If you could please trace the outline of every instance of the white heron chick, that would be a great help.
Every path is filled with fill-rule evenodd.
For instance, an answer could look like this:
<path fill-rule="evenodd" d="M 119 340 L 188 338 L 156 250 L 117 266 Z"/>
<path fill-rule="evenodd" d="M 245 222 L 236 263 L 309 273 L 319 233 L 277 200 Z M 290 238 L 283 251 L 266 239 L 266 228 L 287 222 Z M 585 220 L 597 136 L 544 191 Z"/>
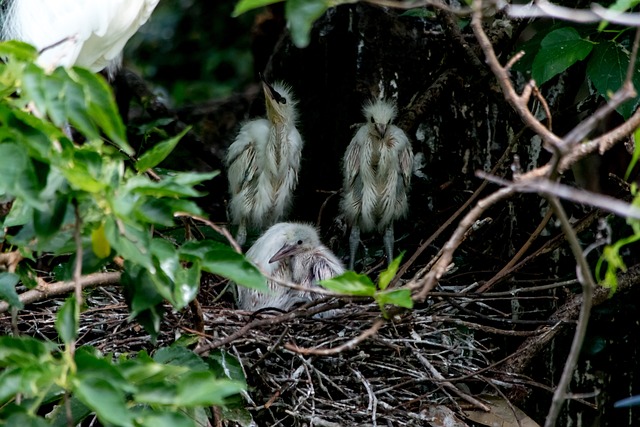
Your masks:
<path fill-rule="evenodd" d="M 76 65 L 88 68 L 95 72 L 106 69 L 111 78 L 120 66 L 122 61 L 122 50 L 127 42 L 149 18 L 160 0 L 9 0 L 0 23 L 2 40 L 20 40 L 34 45 L 40 53 L 37 63 L 44 68 L 50 69 L 60 66 L 68 67 Z"/>
<path fill-rule="evenodd" d="M 263 271 L 272 277 L 309 287 L 317 286 L 318 281 L 328 279 L 342 274 L 345 270 L 341 262 L 321 241 L 315 228 L 306 224 L 298 223 L 281 222 L 270 227 L 265 233 L 261 235 L 247 252 L 246 257 Z M 289 310 L 295 303 L 312 301 L 317 294 L 289 289 L 269 280 L 268 285 L 272 292 L 268 294 L 238 286 L 237 293 L 237 305 L 241 310 L 253 311 L 268 307 L 276 308 L 282 310 Z"/>
<path fill-rule="evenodd" d="M 356 254 L 360 239 L 360 231 L 365 232 L 376 230 L 383 235 L 383 241 L 388 262 L 392 262 L 394 238 L 393 223 L 408 213 L 408 196 L 413 166 L 413 154 L 410 142 L 405 133 L 392 123 L 397 113 L 395 105 L 387 100 L 376 100 L 365 104 L 362 111 L 367 121 L 361 126 L 346 149 L 343 161 L 343 195 L 340 205 L 341 210 L 352 228 L 349 241 L 350 245 L 350 270 L 354 268 Z"/>
<path fill-rule="evenodd" d="M 242 126 L 235 140 L 229 147 L 225 161 L 227 168 L 229 187 L 231 197 L 229 207 L 231 222 L 238 227 L 236 239 L 241 246 L 246 242 L 247 227 L 262 230 L 284 218 L 291 205 L 293 192 L 297 186 L 303 140 L 296 126 L 297 115 L 296 102 L 291 88 L 283 83 L 275 83 L 271 85 L 263 80 L 262 84 L 266 100 L 266 118 L 260 118 L 249 121 Z"/>

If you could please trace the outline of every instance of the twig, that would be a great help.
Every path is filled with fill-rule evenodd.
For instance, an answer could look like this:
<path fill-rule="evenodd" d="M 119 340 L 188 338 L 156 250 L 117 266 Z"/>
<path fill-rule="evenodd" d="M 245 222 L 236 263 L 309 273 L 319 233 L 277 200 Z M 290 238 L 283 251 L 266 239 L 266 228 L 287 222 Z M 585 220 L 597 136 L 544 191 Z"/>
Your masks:
<path fill-rule="evenodd" d="M 76 254 L 73 273 L 73 280 L 75 283 L 75 298 L 77 313 L 79 313 L 83 303 L 81 279 L 82 277 L 82 269 L 83 249 L 81 232 L 82 222 L 77 201 L 73 201 L 75 220 L 74 235 Z"/>
<path fill-rule="evenodd" d="M 22 303 L 26 305 L 35 302 L 44 300 L 50 297 L 68 293 L 74 291 L 76 287 L 76 280 L 69 281 L 57 282 L 50 284 L 40 280 L 40 284 L 36 288 L 20 294 L 19 298 Z M 110 272 L 108 273 L 97 273 L 84 276 L 79 280 L 80 286 L 84 289 L 99 286 L 120 284 L 121 272 Z M 6 312 L 10 307 L 8 303 L 4 301 L 0 303 L 0 313 Z"/>
<path fill-rule="evenodd" d="M 554 427 L 561 408 L 566 398 L 566 393 L 579 357 L 586 332 L 590 313 L 593 302 L 593 294 L 596 285 L 576 234 L 558 198 L 554 196 L 549 196 L 547 198 L 555 214 L 558 218 L 569 243 L 574 256 L 578 264 L 578 278 L 582 285 L 583 300 L 570 352 L 565 363 L 562 375 L 554 393 L 551 406 L 545 422 L 545 427 Z"/>
<path fill-rule="evenodd" d="M 623 13 L 605 8 L 595 3 L 591 3 L 591 9 L 578 9 L 565 7 L 552 4 L 545 0 L 538 0 L 535 4 L 531 3 L 524 5 L 510 5 L 506 7 L 506 11 L 509 16 L 515 18 L 532 18 L 536 17 L 555 18 L 570 22 L 585 23 L 589 23 L 600 22 L 604 20 L 616 24 L 628 27 L 640 27 L 640 13 Z"/>
<path fill-rule="evenodd" d="M 451 262 L 454 252 L 457 248 L 462 240 L 468 228 L 472 226 L 482 213 L 492 205 L 514 194 L 513 188 L 509 187 L 505 187 L 479 201 L 473 209 L 468 212 L 458 225 L 456 229 L 450 238 L 443 247 L 443 251 L 442 256 L 427 275 L 421 280 L 411 280 L 407 286 L 411 290 L 420 290 L 417 295 L 412 296 L 414 300 L 419 302 L 424 301 L 429 291 L 433 289 L 438 281 L 446 271 L 447 267 Z"/>
<path fill-rule="evenodd" d="M 443 386 L 459 396 L 460 397 L 483 411 L 490 412 L 490 408 L 478 400 L 467 394 L 463 392 L 452 383 L 446 380 L 435 368 L 429 361 L 426 357 L 419 353 L 415 353 L 418 359 L 431 373 Z"/>
<path fill-rule="evenodd" d="M 537 227 L 518 251 L 506 265 L 488 281 L 477 290 L 478 293 L 482 293 L 486 292 L 494 286 L 499 281 L 507 275 L 512 268 L 523 256 L 544 229 L 551 218 L 553 210 L 548 209 L 544 217 Z"/>
<path fill-rule="evenodd" d="M 290 343 L 285 344 L 285 348 L 296 353 L 306 355 L 320 355 L 324 356 L 337 354 L 354 348 L 364 340 L 376 334 L 385 322 L 383 319 L 379 319 L 368 329 L 346 343 L 337 347 L 328 349 L 308 348 L 302 348 Z"/>
<path fill-rule="evenodd" d="M 18 249 L 14 251 L 5 253 L 0 253 L 0 265 L 4 266 L 8 272 L 13 273 L 16 271 L 17 266 L 24 258 Z"/>
<path fill-rule="evenodd" d="M 185 217 L 193 219 L 201 222 L 208 226 L 226 238 L 236 252 L 243 253 L 241 248 L 231 234 L 225 227 L 221 227 L 217 225 L 211 221 L 203 217 L 196 215 L 184 212 L 175 212 L 173 217 Z"/>
<path fill-rule="evenodd" d="M 492 182 L 502 185 L 513 187 L 515 191 L 526 193 L 534 193 L 550 195 L 566 200 L 598 208 L 615 214 L 622 217 L 640 219 L 640 208 L 633 205 L 612 197 L 569 186 L 543 178 L 534 179 L 519 180 L 513 183 L 500 178 L 491 176 L 481 171 L 477 171 L 477 175 Z"/>
<path fill-rule="evenodd" d="M 522 118 L 526 125 L 528 126 L 542 138 L 545 143 L 556 146 L 560 144 L 562 140 L 541 123 L 539 122 L 528 108 L 526 103 L 528 96 L 518 96 L 511 83 L 509 72 L 501 66 L 490 41 L 488 37 L 482 28 L 482 16 L 483 0 L 474 0 L 472 4 L 473 11 L 471 25 L 476 38 L 485 54 L 487 62 L 492 71 L 497 78 L 505 98 Z"/>
<path fill-rule="evenodd" d="M 484 180 L 462 206 L 459 207 L 454 214 L 437 229 L 414 253 L 409 260 L 404 263 L 398 271 L 391 285 L 394 286 L 397 280 L 404 275 L 422 253 L 432 243 L 477 199 L 487 186 L 488 182 Z M 500 158 L 490 172 L 493 176 L 503 165 L 509 157 L 511 150 L 515 143 L 523 133 L 524 129 L 522 129 L 510 142 Z"/>

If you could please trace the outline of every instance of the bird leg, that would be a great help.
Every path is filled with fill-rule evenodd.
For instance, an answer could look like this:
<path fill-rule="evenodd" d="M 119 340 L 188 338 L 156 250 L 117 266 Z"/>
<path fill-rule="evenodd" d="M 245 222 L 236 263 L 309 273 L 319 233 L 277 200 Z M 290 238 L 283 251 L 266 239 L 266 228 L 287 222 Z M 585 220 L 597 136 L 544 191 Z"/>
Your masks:
<path fill-rule="evenodd" d="M 360 229 L 358 225 L 354 225 L 352 228 L 349 240 L 350 250 L 350 254 L 349 269 L 353 271 L 354 269 L 356 253 L 359 245 L 360 239 Z"/>
<path fill-rule="evenodd" d="M 236 241 L 241 248 L 244 244 L 245 244 L 247 235 L 247 231 L 245 221 L 242 220 L 239 225 L 238 230 L 236 236 Z"/>
<path fill-rule="evenodd" d="M 384 233 L 383 238 L 384 245 L 388 263 L 389 266 L 393 260 L 393 256 L 394 236 L 393 223 L 387 227 Z"/>

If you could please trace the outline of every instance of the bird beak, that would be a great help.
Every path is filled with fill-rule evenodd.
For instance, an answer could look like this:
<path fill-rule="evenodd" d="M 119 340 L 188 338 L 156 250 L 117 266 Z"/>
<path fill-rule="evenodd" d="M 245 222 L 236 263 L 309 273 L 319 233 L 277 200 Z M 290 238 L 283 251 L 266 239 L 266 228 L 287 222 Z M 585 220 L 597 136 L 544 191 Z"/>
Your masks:
<path fill-rule="evenodd" d="M 262 85 L 265 96 L 266 102 L 267 115 L 270 121 L 281 121 L 283 115 L 280 104 L 286 102 L 283 96 L 274 89 L 272 85 L 268 83 L 262 74 L 259 75 L 262 81 Z"/>
<path fill-rule="evenodd" d="M 382 138 L 385 136 L 387 128 L 387 126 L 386 124 L 376 123 L 375 126 L 376 130 L 381 138 Z"/>
<path fill-rule="evenodd" d="M 269 261 L 269 263 L 273 263 L 302 252 L 302 251 L 299 245 L 286 244 L 273 255 Z"/>

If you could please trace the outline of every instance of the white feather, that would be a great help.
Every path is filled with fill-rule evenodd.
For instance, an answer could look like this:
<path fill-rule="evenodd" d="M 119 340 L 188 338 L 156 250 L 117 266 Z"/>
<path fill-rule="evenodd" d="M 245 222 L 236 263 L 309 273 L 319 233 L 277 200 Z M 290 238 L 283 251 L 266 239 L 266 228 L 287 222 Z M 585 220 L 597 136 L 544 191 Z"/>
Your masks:
<path fill-rule="evenodd" d="M 359 226 L 363 232 L 377 230 L 381 232 L 396 220 L 405 216 L 408 210 L 408 197 L 413 159 L 413 155 L 410 143 L 405 133 L 399 128 L 391 123 L 396 114 L 395 106 L 385 101 L 376 101 L 365 106 L 363 110 L 367 122 L 359 128 L 346 150 L 343 162 L 344 179 L 343 184 L 343 197 L 341 203 L 341 209 L 350 224 Z M 385 136 L 381 138 L 376 129 L 376 125 L 386 126 Z"/>
<path fill-rule="evenodd" d="M 247 258 L 267 274 L 276 278 L 310 287 L 317 286 L 317 281 L 327 279 L 344 273 L 344 267 L 339 259 L 325 246 L 321 242 L 315 228 L 306 224 L 282 222 L 272 226 L 260 236 L 246 254 Z M 288 310 L 295 304 L 301 302 L 307 302 L 315 298 L 316 294 L 292 290 L 270 281 L 268 285 L 273 293 L 267 294 L 243 287 L 237 286 L 237 304 L 241 310 L 253 311 L 268 307 L 276 308 L 282 310 Z M 273 262 L 269 261 L 281 250 L 290 247 L 296 252 L 282 259 Z"/>
<path fill-rule="evenodd" d="M 121 54 L 125 44 L 149 18 L 159 0 L 13 0 L 9 5 L 3 17 L 1 35 L 3 40 L 17 39 L 32 44 L 41 52 L 37 63 L 48 69 L 60 66 L 68 67 L 75 65 L 86 67 L 96 72 L 107 68 L 111 76 L 121 64 Z"/>
<path fill-rule="evenodd" d="M 302 138 L 296 127 L 297 112 L 296 103 L 290 88 L 280 83 L 276 83 L 272 86 L 287 102 L 278 105 L 279 111 L 271 120 L 263 118 L 255 119 L 244 124 L 233 143 L 229 147 L 225 161 L 227 167 L 230 193 L 230 216 L 233 224 L 263 229 L 282 219 L 290 209 L 293 193 L 297 185 L 301 154 L 303 143 Z M 271 100 L 267 99 L 268 110 Z M 238 238 L 240 244 L 245 243 Z"/>

